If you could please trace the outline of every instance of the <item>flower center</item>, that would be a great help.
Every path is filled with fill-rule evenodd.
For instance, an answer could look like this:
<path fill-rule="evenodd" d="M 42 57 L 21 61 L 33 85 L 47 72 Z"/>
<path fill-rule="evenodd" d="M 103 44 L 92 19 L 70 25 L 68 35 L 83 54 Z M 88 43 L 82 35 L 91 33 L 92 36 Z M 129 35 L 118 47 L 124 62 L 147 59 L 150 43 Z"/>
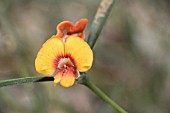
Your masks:
<path fill-rule="evenodd" d="M 74 62 L 71 62 L 70 58 L 61 58 L 58 64 L 58 68 L 61 69 L 62 68 L 66 68 L 67 66 L 70 67 L 75 67 L 73 63 Z"/>
<path fill-rule="evenodd" d="M 62 70 L 63 75 L 64 74 L 68 71 L 72 71 L 77 79 L 80 75 L 74 64 L 74 61 L 73 63 L 69 57 L 67 58 L 61 58 L 58 63 L 58 68 L 61 72 Z"/>

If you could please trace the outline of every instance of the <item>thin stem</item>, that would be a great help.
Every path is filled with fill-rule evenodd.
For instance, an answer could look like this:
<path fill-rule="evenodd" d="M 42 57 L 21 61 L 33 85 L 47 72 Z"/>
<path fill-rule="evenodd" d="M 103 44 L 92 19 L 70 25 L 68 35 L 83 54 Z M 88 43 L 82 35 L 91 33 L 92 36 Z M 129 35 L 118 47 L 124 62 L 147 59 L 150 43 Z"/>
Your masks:
<path fill-rule="evenodd" d="M 115 0 L 102 0 L 102 2 L 101 2 L 96 14 L 93 22 L 90 29 L 90 32 L 87 38 L 87 41 L 91 48 L 93 49 L 96 42 L 106 22 L 106 21 L 108 18 L 111 12 L 111 10 L 114 4 Z M 89 81 L 85 75 L 84 78 L 79 83 L 83 84 L 93 91 L 96 94 L 109 104 L 114 108 L 121 113 L 127 113 L 126 111 L 111 99 L 103 92 L 99 89 L 96 85 Z"/>
<path fill-rule="evenodd" d="M 87 40 L 88 43 L 92 49 L 93 49 L 96 42 L 102 30 L 103 29 L 107 19 L 108 19 L 109 16 L 111 12 L 111 10 L 113 7 L 115 0 L 102 0 L 100 4 L 100 6 L 99 6 L 94 19 L 90 29 L 90 32 L 86 40 Z"/>
<path fill-rule="evenodd" d="M 86 86 L 90 89 L 96 94 L 109 104 L 114 108 L 121 113 L 127 113 L 127 111 L 126 111 L 120 106 L 116 103 L 110 98 L 102 91 L 94 84 L 86 77 L 83 78 L 85 79 L 83 79 L 81 84 L 85 85 Z"/>
<path fill-rule="evenodd" d="M 1 80 L 0 83 L 0 87 L 8 86 L 13 85 L 18 85 L 26 83 L 42 82 L 45 81 L 53 81 L 54 79 L 54 78 L 50 76 L 46 77 L 42 76 L 37 76 L 35 77 L 27 77 L 14 79 L 6 80 Z"/>

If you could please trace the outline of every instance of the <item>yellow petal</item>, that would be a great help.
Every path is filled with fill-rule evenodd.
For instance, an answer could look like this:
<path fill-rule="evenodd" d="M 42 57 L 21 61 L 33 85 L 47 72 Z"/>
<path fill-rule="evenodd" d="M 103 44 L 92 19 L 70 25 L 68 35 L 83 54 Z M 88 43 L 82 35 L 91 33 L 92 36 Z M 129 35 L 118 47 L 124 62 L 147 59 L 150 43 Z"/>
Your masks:
<path fill-rule="evenodd" d="M 58 60 L 62 55 L 63 57 L 64 51 L 64 46 L 62 42 L 62 39 L 56 38 L 54 35 L 53 37 L 47 40 L 43 45 L 38 53 L 37 57 L 35 61 L 35 65 L 37 72 L 42 73 L 40 74 L 51 75 L 56 71 L 57 66 L 57 62 L 54 62 Z"/>
<path fill-rule="evenodd" d="M 73 85 L 75 80 L 75 77 L 74 70 L 70 68 L 69 67 L 65 73 L 63 73 L 62 79 L 61 77 L 60 84 L 64 87 L 69 87 Z"/>
<path fill-rule="evenodd" d="M 91 49 L 87 43 L 83 40 L 80 38 L 76 36 L 71 36 L 67 37 L 65 45 L 65 53 L 66 55 L 70 55 L 74 60 L 76 64 L 77 69 L 81 72 L 84 72 L 90 69 L 92 65 L 93 57 L 93 53 Z"/>
<path fill-rule="evenodd" d="M 59 71 L 58 71 L 56 75 L 54 77 L 54 85 L 55 87 L 57 83 L 60 82 L 61 79 L 64 71 L 64 69 L 63 69 Z"/>

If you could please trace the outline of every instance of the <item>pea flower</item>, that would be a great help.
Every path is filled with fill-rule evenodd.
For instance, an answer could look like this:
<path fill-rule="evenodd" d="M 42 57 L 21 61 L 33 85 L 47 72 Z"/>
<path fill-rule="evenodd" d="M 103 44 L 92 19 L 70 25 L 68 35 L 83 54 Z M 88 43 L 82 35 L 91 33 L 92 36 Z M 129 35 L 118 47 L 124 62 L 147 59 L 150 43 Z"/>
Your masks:
<path fill-rule="evenodd" d="M 93 60 L 93 53 L 91 49 L 88 44 L 84 41 L 85 36 L 84 35 L 84 30 L 88 22 L 88 20 L 86 19 L 82 19 L 79 21 L 74 25 L 72 22 L 66 21 L 61 22 L 57 27 L 57 34 L 52 36 L 52 37 L 45 42 L 39 51 L 35 60 L 35 63 L 36 71 L 42 74 L 47 75 L 54 75 L 54 87 L 58 83 L 64 87 L 69 87 L 73 85 L 76 79 L 80 76 L 79 72 L 83 72 L 87 71 L 91 68 Z M 64 31 L 68 32 L 65 35 Z"/>

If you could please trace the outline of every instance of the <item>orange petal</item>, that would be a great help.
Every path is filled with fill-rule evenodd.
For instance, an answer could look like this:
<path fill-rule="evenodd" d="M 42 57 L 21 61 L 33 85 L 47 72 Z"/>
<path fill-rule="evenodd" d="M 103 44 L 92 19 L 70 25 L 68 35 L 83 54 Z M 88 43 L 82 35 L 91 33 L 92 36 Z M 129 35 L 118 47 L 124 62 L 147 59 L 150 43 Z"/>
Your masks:
<path fill-rule="evenodd" d="M 88 22 L 88 20 L 86 19 L 82 19 L 77 22 L 76 23 L 74 27 L 75 28 L 73 28 L 67 31 L 69 32 L 67 32 L 68 34 L 69 35 L 77 33 L 82 33 L 84 30 Z"/>
<path fill-rule="evenodd" d="M 53 61 L 57 61 L 56 59 L 64 55 L 64 46 L 62 40 L 53 36 L 53 37 L 47 40 L 43 45 L 39 51 L 37 56 L 35 60 L 35 65 L 37 72 L 47 75 L 52 75 L 56 70 L 56 66 L 54 66 L 58 64 L 54 64 L 55 62 Z"/>
<path fill-rule="evenodd" d="M 86 19 L 83 19 L 79 20 L 77 23 L 76 21 L 75 27 L 72 22 L 66 21 L 61 22 L 57 27 L 57 32 L 56 36 L 61 38 L 64 37 L 65 33 L 64 35 L 64 30 L 68 31 L 67 32 L 67 35 L 73 35 L 71 34 L 81 33 L 80 38 L 84 39 L 84 30 L 88 22 L 88 20 Z"/>
<path fill-rule="evenodd" d="M 67 72 L 66 70 L 62 77 L 60 81 L 60 84 L 64 87 L 69 87 L 73 85 L 75 81 L 75 73 L 73 69 L 68 67 Z"/>
<path fill-rule="evenodd" d="M 56 75 L 54 77 L 54 85 L 55 87 L 57 83 L 60 82 L 61 79 L 64 71 L 64 69 L 63 69 L 59 71 L 58 71 Z"/>
<path fill-rule="evenodd" d="M 83 40 L 75 36 L 71 36 L 67 37 L 65 45 L 65 55 L 71 56 L 74 61 L 75 61 L 74 64 L 75 62 L 76 67 L 80 72 L 84 72 L 90 69 L 92 65 L 93 57 L 93 53 L 91 49 L 87 43 Z"/>
<path fill-rule="evenodd" d="M 65 33 L 64 35 L 64 30 L 68 31 L 67 32 L 73 29 L 74 27 L 73 23 L 68 21 L 64 21 L 60 23 L 57 27 L 57 35 L 56 36 L 61 38 L 64 37 Z"/>
<path fill-rule="evenodd" d="M 76 30 L 74 31 L 78 32 L 76 33 L 83 32 L 88 22 L 88 20 L 86 19 L 82 19 L 80 20 L 75 24 L 75 28 Z"/>
<path fill-rule="evenodd" d="M 84 40 L 85 39 L 85 35 L 84 32 L 82 32 L 79 37 Z"/>
<path fill-rule="evenodd" d="M 88 20 L 86 19 L 82 19 L 77 22 L 76 23 L 73 29 L 69 29 L 71 30 L 66 33 L 69 35 L 77 33 L 81 33 L 79 37 L 84 40 L 85 39 L 84 30 L 88 22 Z"/>

